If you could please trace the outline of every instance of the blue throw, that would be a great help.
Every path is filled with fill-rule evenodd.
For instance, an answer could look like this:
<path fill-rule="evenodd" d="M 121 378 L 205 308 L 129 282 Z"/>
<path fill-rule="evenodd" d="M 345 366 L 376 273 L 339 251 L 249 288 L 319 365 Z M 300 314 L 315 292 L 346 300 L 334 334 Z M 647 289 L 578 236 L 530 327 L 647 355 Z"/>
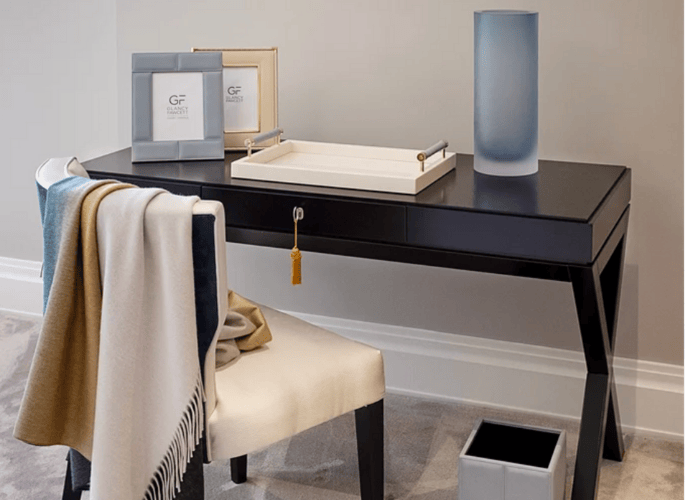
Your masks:
<path fill-rule="evenodd" d="M 102 183 L 78 176 L 72 176 L 54 183 L 47 190 L 36 182 L 37 187 L 43 227 L 43 312 L 45 312 L 59 254 L 64 217 L 69 209 L 81 210 L 81 201 L 91 189 Z M 77 199 L 79 203 L 71 203 Z"/>

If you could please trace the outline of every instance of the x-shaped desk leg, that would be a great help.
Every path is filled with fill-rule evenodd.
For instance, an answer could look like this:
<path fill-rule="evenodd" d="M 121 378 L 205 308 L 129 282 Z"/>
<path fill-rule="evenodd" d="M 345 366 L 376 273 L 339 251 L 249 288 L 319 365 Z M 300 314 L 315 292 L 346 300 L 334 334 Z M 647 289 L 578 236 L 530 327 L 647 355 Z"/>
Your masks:
<path fill-rule="evenodd" d="M 593 265 L 573 267 L 569 269 L 579 321 L 588 372 L 586 382 L 572 493 L 572 500 L 594 500 L 596 496 L 602 457 L 622 462 L 624 451 L 624 446 L 617 402 L 617 396 L 612 365 L 623 269 L 629 208 L 627 208 Z"/>

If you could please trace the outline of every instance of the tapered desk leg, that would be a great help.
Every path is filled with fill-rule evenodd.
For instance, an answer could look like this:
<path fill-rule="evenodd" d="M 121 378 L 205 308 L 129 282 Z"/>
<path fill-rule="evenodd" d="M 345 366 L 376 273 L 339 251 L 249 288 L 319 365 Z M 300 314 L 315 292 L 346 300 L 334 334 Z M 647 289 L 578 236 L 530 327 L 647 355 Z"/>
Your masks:
<path fill-rule="evenodd" d="M 616 395 L 616 386 L 612 376 L 609 391 L 609 399 L 608 403 L 603 456 L 604 458 L 616 461 L 622 461 L 624 453 L 624 446 Z"/>
<path fill-rule="evenodd" d="M 594 264 L 586 267 L 573 267 L 569 269 L 579 321 L 588 374 L 586 381 L 582 415 L 572 492 L 572 500 L 596 500 L 602 457 L 622 462 L 624 451 L 624 446 L 617 401 L 617 395 L 612 365 L 625 247 L 625 235 L 628 215 L 627 211 Z"/>
<path fill-rule="evenodd" d="M 586 500 L 595 499 L 598 485 L 607 418 L 609 375 L 588 373 L 586 381 L 582 418 L 577 450 L 572 495 L 573 500 Z"/>

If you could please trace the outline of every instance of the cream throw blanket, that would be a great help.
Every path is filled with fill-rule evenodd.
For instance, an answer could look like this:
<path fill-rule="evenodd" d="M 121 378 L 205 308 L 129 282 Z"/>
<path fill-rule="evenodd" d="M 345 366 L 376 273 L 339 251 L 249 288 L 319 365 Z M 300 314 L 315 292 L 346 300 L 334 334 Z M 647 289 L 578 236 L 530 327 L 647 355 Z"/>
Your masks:
<path fill-rule="evenodd" d="M 97 229 L 103 289 L 99 360 L 94 428 L 90 499 L 98 500 L 172 499 L 192 453 L 200 438 L 203 424 L 203 394 L 197 350 L 192 253 L 192 208 L 198 197 L 178 197 L 159 189 L 126 189 L 112 193 L 101 202 L 97 217 Z"/>

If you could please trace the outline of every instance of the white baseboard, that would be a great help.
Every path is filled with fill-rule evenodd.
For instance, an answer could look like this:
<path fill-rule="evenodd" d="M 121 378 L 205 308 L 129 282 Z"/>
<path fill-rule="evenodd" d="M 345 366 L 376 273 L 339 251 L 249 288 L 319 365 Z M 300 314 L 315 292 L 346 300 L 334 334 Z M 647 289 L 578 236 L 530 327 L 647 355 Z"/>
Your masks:
<path fill-rule="evenodd" d="M 492 407 L 519 410 L 580 420 L 586 374 L 586 367 L 583 353 L 579 352 L 388 325 L 289 312 L 293 315 L 346 337 L 377 347 L 383 351 L 388 392 L 465 402 Z M 614 358 L 614 368 L 622 426 L 625 432 L 683 442 L 683 366 L 619 358 Z"/>
<path fill-rule="evenodd" d="M 493 407 L 513 409 L 576 419 L 580 419 L 586 371 L 583 353 L 579 352 L 388 325 L 291 312 L 295 316 L 332 331 L 383 350 L 386 370 L 386 383 L 389 392 L 466 402 Z M 683 366 L 620 358 L 614 358 L 614 367 L 623 429 L 627 432 L 683 441 Z M 42 280 L 40 276 L 41 263 L 0 257 L 0 309 L 18 313 L 40 316 L 42 312 Z"/>
<path fill-rule="evenodd" d="M 37 316 L 42 315 L 42 300 L 43 288 L 41 275 L 41 262 L 0 257 L 0 309 L 7 311 Z"/>

